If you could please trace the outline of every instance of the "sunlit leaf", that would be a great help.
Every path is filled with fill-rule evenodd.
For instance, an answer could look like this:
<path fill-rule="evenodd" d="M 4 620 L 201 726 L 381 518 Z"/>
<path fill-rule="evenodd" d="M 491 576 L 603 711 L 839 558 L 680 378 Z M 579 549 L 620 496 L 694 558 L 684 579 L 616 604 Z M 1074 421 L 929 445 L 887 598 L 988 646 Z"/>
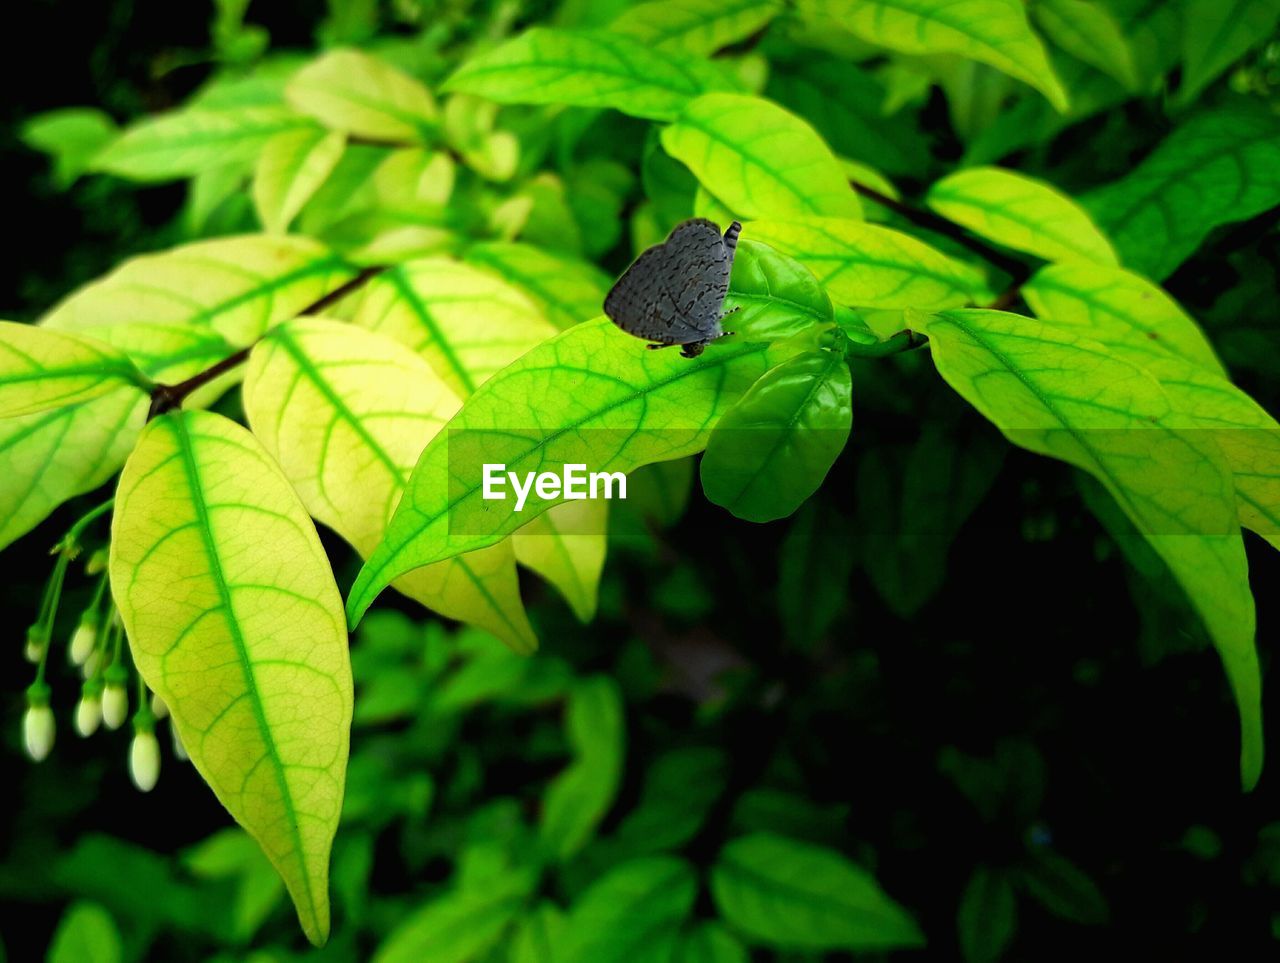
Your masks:
<path fill-rule="evenodd" d="M 717 906 L 728 924 L 753 942 L 786 949 L 820 950 L 845 949 L 862 951 L 923 946 L 924 937 L 909 914 L 881 890 L 872 875 L 834 851 L 764 832 L 736 839 L 723 848 L 711 872 L 711 890 Z"/>
<path fill-rule="evenodd" d="M 521 290 L 533 300 L 552 324 L 561 329 L 598 316 L 610 283 L 609 277 L 589 262 L 551 252 L 529 244 L 497 242 L 488 242 L 471 246 L 464 255 L 467 261 L 487 269 Z"/>
<path fill-rule="evenodd" d="M 862 39 L 907 54 L 954 54 L 980 61 L 1038 89 L 1060 112 L 1067 109 L 1067 95 L 1048 60 L 1045 49 L 1028 24 L 1026 10 L 1021 0 L 826 0 L 821 5 L 833 19 Z"/>
<path fill-rule="evenodd" d="M 402 264 L 372 279 L 359 299 L 351 317 L 355 323 L 393 337 L 424 358 L 450 389 L 464 397 L 514 358 L 556 333 L 530 296 L 488 272 L 447 258 L 427 258 Z"/>
<path fill-rule="evenodd" d="M 1096 264 L 1116 265 L 1116 255 L 1107 239 L 1073 200 L 1050 185 L 1022 174 L 998 168 L 968 168 L 942 178 L 931 187 L 926 197 L 927 204 L 945 217 L 992 241 L 1052 261 L 1083 261 Z"/>
<path fill-rule="evenodd" d="M 289 82 L 285 92 L 288 102 L 298 111 L 316 119 L 330 129 L 372 139 L 421 141 L 432 138 L 438 122 L 438 110 L 430 91 L 415 79 L 378 59 L 354 50 L 343 49 L 329 52 L 296 73 Z"/>
<path fill-rule="evenodd" d="M 101 111 L 93 108 L 69 107 L 29 116 L 22 124 L 19 135 L 24 144 L 50 155 L 53 160 L 53 179 L 58 186 L 65 187 L 74 182 L 89 166 L 95 154 L 115 137 L 117 129 L 111 118 Z"/>
<path fill-rule="evenodd" d="M 378 544 L 422 448 L 443 426 L 462 403 L 423 360 L 398 343 L 358 327 L 309 318 L 276 327 L 255 347 L 245 376 L 244 405 L 251 427 L 292 483 L 310 514 L 345 538 L 364 557 Z M 480 555 L 460 557 L 404 575 L 394 587 L 442 614 L 486 628 L 518 650 L 529 651 L 537 645 L 520 600 L 515 564 L 509 545 Z"/>
<path fill-rule="evenodd" d="M 465 62 L 446 82 L 444 90 L 478 95 L 503 103 L 561 104 L 591 107 L 609 107 L 637 116 L 663 120 L 673 118 L 689 100 L 705 92 L 734 89 L 734 84 L 719 68 L 706 61 L 681 54 L 662 53 L 643 42 L 615 33 L 600 31 L 568 31 L 539 27 L 528 30 L 498 47 Z"/>
<path fill-rule="evenodd" d="M 629 472 L 644 464 L 692 454 L 704 447 L 711 425 L 770 365 L 786 358 L 786 353 L 768 353 L 763 344 L 716 344 L 694 360 L 648 350 L 603 317 L 576 326 L 534 348 L 479 388 L 451 423 L 450 431 L 434 440 L 424 452 L 384 540 L 366 564 L 350 594 L 350 617 L 355 623 L 384 586 L 407 570 L 496 542 L 560 500 L 530 496 L 522 512 L 514 512 L 514 499 L 482 501 L 478 463 L 469 466 L 476 474 L 450 484 L 450 448 L 457 448 L 455 469 L 483 451 L 485 462 L 505 464 L 508 471 L 557 470 L 567 463 L 590 463 L 592 471 Z"/>
<path fill-rule="evenodd" d="M 146 391 L 150 383 L 126 357 L 107 344 L 87 338 L 29 325 L 0 321 L 0 418 L 30 414 L 91 400 L 113 391 L 123 384 L 132 384 Z"/>
<path fill-rule="evenodd" d="M 658 963 L 669 960 L 679 937 L 679 926 L 692 910 L 697 891 L 697 881 L 691 865 L 671 857 L 649 857 L 626 862 L 612 868 L 588 888 L 571 907 L 562 940 L 563 963 Z"/>
<path fill-rule="evenodd" d="M 801 354 L 768 371 L 721 418 L 711 435 L 699 469 L 706 498 L 747 521 L 766 522 L 792 514 L 819 487 L 848 439 L 852 415 L 850 370 L 844 358 L 836 352 L 816 350 Z"/>
<path fill-rule="evenodd" d="M 272 325 L 289 318 L 354 276 L 354 269 L 318 243 L 299 237 L 247 235 L 197 242 L 128 260 L 109 274 L 71 294 L 43 317 L 40 324 L 59 329 L 81 330 L 119 324 L 178 324 L 213 330 L 235 347 L 251 343 Z"/>
<path fill-rule="evenodd" d="M 1104 5 L 1086 0 L 1039 0 L 1029 6 L 1033 17 L 1049 39 L 1068 53 L 1111 77 L 1129 91 L 1138 91 L 1141 82 L 1130 45 L 1120 24 Z"/>
<path fill-rule="evenodd" d="M 1114 243 L 1125 266 L 1160 281 L 1194 253 L 1209 232 L 1219 225 L 1243 220 L 1280 203 L 1280 117 L 1244 101 L 1202 112 L 1179 127 L 1126 176 L 1085 196 L 1085 204 Z"/>
<path fill-rule="evenodd" d="M 829 297 L 810 271 L 796 261 L 761 243 L 745 240 L 740 242 L 735 257 L 729 290 L 725 299 L 724 310 L 734 312 L 730 325 L 744 341 L 773 341 L 784 340 L 814 325 L 832 324 L 833 311 Z"/>
<path fill-rule="evenodd" d="M 606 552 L 607 503 L 600 501 L 585 500 L 555 506 L 513 533 L 512 543 L 517 561 L 541 576 L 557 588 L 568 602 L 579 620 L 585 623 L 593 618 L 596 610 L 599 583 Z"/>
<path fill-rule="evenodd" d="M 874 308 L 934 308 L 963 305 L 978 299 L 985 285 L 976 271 L 907 234 L 888 228 L 846 219 L 810 218 L 802 220 L 753 222 L 745 227 L 743 236 L 770 246 L 802 263 L 820 280 L 834 300 L 847 305 Z"/>
<path fill-rule="evenodd" d="M 326 555 L 298 497 L 268 454 L 246 430 L 216 414 L 187 411 L 160 416 L 148 425 L 122 472 L 113 519 L 110 564 L 112 593 L 121 614 L 136 666 L 150 688 L 164 699 L 192 762 L 236 820 L 255 837 L 286 882 L 309 940 L 323 943 L 329 932 L 328 861 L 342 800 L 352 708 L 352 684 L 341 602 Z"/>
<path fill-rule="evenodd" d="M 566 711 L 566 731 L 574 757 L 570 765 L 553 780 L 547 789 L 542 808 L 540 836 L 550 855 L 564 862 L 587 843 L 612 803 L 621 779 L 625 737 L 624 721 L 621 695 L 615 682 L 607 676 L 595 676 L 579 681 L 571 690 Z"/>
<path fill-rule="evenodd" d="M 821 215 L 848 218 L 861 217 L 861 207 L 831 150 L 804 120 L 765 99 L 735 94 L 709 93 L 689 103 L 675 123 L 661 131 L 662 144 L 667 153 L 686 164 L 700 181 L 740 219 Z"/>
<path fill-rule="evenodd" d="M 255 209 L 265 230 L 270 233 L 283 233 L 309 199 L 330 174 L 339 160 L 345 147 L 345 136 L 340 132 L 327 132 L 318 128 L 301 128 L 277 135 L 267 142 L 257 160 L 252 187 Z"/>
<path fill-rule="evenodd" d="M 649 0 L 627 9 L 609 25 L 609 29 L 636 39 L 658 50 L 708 56 L 729 45 L 742 41 L 767 25 L 780 12 L 782 4 L 775 0 Z"/>
<path fill-rule="evenodd" d="M 1251 48 L 1262 45 L 1272 36 L 1280 19 L 1280 4 L 1273 0 L 1189 0 L 1184 5 L 1182 32 L 1182 52 L 1184 63 L 1178 98 L 1182 103 L 1188 103 Z"/>
<path fill-rule="evenodd" d="M 1245 555 L 1236 519 L 1235 491 L 1231 470 L 1212 438 L 1188 427 L 1154 376 L 1115 357 L 1107 347 L 1081 333 L 1001 311 L 946 311 L 923 322 L 938 370 L 950 385 L 1020 447 L 1069 462 L 1097 478 L 1169 566 L 1208 629 L 1221 656 L 1239 707 L 1242 728 L 1241 771 L 1246 788 L 1256 783 L 1262 764 L 1259 669 L 1254 644 L 1255 617 Z"/>
<path fill-rule="evenodd" d="M 207 170 L 234 165 L 248 165 L 274 136 L 286 131 L 309 127 L 311 122 L 282 106 L 254 106 L 223 110 L 212 110 L 194 107 L 142 120 L 131 126 L 90 160 L 88 169 L 144 181 L 170 180 L 196 174 Z"/>

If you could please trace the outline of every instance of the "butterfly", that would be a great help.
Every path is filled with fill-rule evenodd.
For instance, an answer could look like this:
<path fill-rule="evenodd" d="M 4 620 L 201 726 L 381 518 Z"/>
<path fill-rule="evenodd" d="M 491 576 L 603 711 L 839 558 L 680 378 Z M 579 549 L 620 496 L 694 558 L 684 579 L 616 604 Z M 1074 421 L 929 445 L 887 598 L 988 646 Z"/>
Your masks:
<path fill-rule="evenodd" d="M 696 358 L 710 341 L 734 333 L 722 331 L 722 309 L 742 224 L 734 220 L 722 236 L 717 225 L 706 218 L 688 219 L 675 227 L 665 241 L 644 251 L 616 282 L 604 300 L 604 312 L 622 331 L 653 342 L 647 346 L 652 349 L 682 345 L 682 357 Z"/>

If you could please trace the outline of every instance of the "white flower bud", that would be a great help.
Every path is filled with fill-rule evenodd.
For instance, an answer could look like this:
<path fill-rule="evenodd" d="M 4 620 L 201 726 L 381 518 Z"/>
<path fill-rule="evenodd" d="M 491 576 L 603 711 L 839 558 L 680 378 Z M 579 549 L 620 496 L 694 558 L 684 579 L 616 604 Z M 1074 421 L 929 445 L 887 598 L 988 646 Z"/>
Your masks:
<path fill-rule="evenodd" d="M 85 565 L 85 573 L 90 576 L 98 574 L 105 570 L 108 559 L 108 551 L 104 548 L 99 548 L 89 555 Z"/>
<path fill-rule="evenodd" d="M 128 713 L 128 697 L 124 685 L 114 682 L 110 682 L 106 685 L 102 698 L 102 711 L 103 723 L 111 730 L 118 729 L 126 720 Z"/>
<path fill-rule="evenodd" d="M 90 654 L 81 667 L 82 678 L 86 679 L 90 679 L 95 677 L 101 669 L 103 658 L 103 650 L 95 648 Z"/>
<path fill-rule="evenodd" d="M 158 742 L 152 729 L 139 727 L 135 734 L 130 747 L 129 764 L 130 776 L 136 787 L 143 792 L 148 792 L 157 784 L 160 768 L 160 752 Z"/>
<path fill-rule="evenodd" d="M 79 666 L 85 665 L 94 651 L 97 640 L 97 632 L 93 620 L 85 619 L 79 623 L 72 636 L 68 652 L 72 664 Z"/>
<path fill-rule="evenodd" d="M 153 713 L 158 720 L 166 719 L 169 714 L 169 709 L 166 703 L 158 693 L 153 693 L 151 700 L 151 708 Z"/>
<path fill-rule="evenodd" d="M 77 705 L 74 721 L 75 729 L 80 736 L 87 738 L 97 731 L 103 719 L 102 700 L 101 696 L 96 693 L 82 695 Z"/>
<path fill-rule="evenodd" d="M 51 708 L 46 703 L 29 705 L 24 716 L 23 725 L 25 747 L 30 758 L 38 763 L 49 755 L 55 740 L 55 721 Z"/>
<path fill-rule="evenodd" d="M 37 639 L 33 639 L 29 637 L 25 647 L 25 657 L 27 661 L 33 664 L 38 664 L 41 660 L 44 654 L 45 648 L 45 643 Z"/>
<path fill-rule="evenodd" d="M 189 760 L 189 755 L 186 750 L 175 724 L 171 718 L 169 728 L 171 733 L 172 741 L 172 746 L 175 758 L 181 761 L 185 761 Z"/>

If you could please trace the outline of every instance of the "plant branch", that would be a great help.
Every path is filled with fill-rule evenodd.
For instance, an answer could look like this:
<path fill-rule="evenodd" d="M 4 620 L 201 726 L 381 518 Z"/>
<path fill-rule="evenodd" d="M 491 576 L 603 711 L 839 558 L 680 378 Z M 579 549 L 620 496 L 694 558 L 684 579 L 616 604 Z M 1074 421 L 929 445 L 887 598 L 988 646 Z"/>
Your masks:
<path fill-rule="evenodd" d="M 181 406 L 182 401 L 191 394 L 223 374 L 237 367 L 246 361 L 254 345 L 250 344 L 184 381 L 172 385 L 158 384 L 152 389 L 150 406 L 147 421 Z M 363 269 L 354 277 L 301 310 L 295 317 L 301 317 L 319 314 L 355 290 L 361 287 L 372 278 L 386 270 L 386 266 L 371 266 Z"/>

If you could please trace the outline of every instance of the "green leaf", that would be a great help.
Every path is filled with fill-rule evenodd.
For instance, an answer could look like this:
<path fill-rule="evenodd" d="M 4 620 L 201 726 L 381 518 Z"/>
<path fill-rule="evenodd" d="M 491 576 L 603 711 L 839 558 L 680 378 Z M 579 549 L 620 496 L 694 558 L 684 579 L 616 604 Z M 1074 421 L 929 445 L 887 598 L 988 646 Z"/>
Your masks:
<path fill-rule="evenodd" d="M 766 26 L 781 10 L 782 5 L 776 0 L 649 0 L 628 8 L 609 24 L 609 30 L 627 35 L 657 50 L 701 56 L 710 56 L 725 47 L 746 39 Z"/>
<path fill-rule="evenodd" d="M 558 954 L 565 926 L 564 913 L 554 904 L 544 902 L 530 911 L 520 921 L 511 938 L 508 963 L 558 963 Z"/>
<path fill-rule="evenodd" d="M 806 49 L 791 58 L 772 64 L 766 94 L 804 118 L 816 128 L 837 155 L 859 161 L 892 174 L 918 174 L 930 164 L 929 144 L 907 113 L 889 116 L 885 107 L 886 91 L 879 79 L 847 60 Z"/>
<path fill-rule="evenodd" d="M 358 300 L 352 318 L 355 323 L 390 336 L 423 357 L 451 390 L 465 398 L 487 378 L 527 351 L 556 333 L 531 298 L 489 272 L 443 257 L 422 259 L 399 265 L 371 280 Z"/>
<path fill-rule="evenodd" d="M 131 384 L 147 392 L 151 384 L 125 356 L 108 345 L 91 339 L 24 324 L 0 321 L 0 418 L 7 418 L 85 402 L 116 390 L 123 384 Z"/>
<path fill-rule="evenodd" d="M 1230 469 L 1212 439 L 1188 427 L 1156 380 L 1145 371 L 1115 357 L 1105 345 L 1072 330 L 995 310 L 946 311 L 923 322 L 931 343 L 934 362 L 945 380 L 1018 446 L 1072 463 L 1098 479 L 1173 571 L 1215 641 L 1239 706 L 1242 730 L 1241 769 L 1246 788 L 1257 782 L 1262 762 L 1259 671 L 1254 644 L 1255 616 L 1242 540 L 1236 522 L 1235 491 Z"/>
<path fill-rule="evenodd" d="M 1148 93 L 1157 92 L 1163 85 L 1163 76 L 1179 61 L 1181 22 L 1183 18 L 1184 5 L 1172 3 L 1153 3 L 1148 0 L 1107 0 L 1106 6 L 1120 24 L 1132 51 L 1142 90 Z"/>
<path fill-rule="evenodd" d="M 679 935 L 678 927 L 692 910 L 697 890 L 697 881 L 692 868 L 685 861 L 669 857 L 647 857 L 626 862 L 613 868 L 583 893 L 571 908 L 563 938 L 563 963 L 662 963 L 670 959 Z"/>
<path fill-rule="evenodd" d="M 820 136 L 803 119 L 762 98 L 728 93 L 710 93 L 689 102 L 675 123 L 661 131 L 661 143 L 668 154 L 687 165 L 702 184 L 741 219 L 822 215 L 857 219 L 862 215 L 857 195 L 852 191 L 837 160 Z"/>
<path fill-rule="evenodd" d="M 711 748 L 692 747 L 672 750 L 655 759 L 646 772 L 641 798 L 606 843 L 629 855 L 646 855 L 679 848 L 693 838 L 704 823 L 717 800 L 724 792 L 728 774 L 728 765 L 723 753 Z"/>
<path fill-rule="evenodd" d="M 757 833 L 730 841 L 722 850 L 711 871 L 711 890 L 716 904 L 728 924 L 754 942 L 784 949 L 819 951 L 841 949 L 865 951 L 923 946 L 924 938 L 911 916 L 882 891 L 872 875 L 834 851 L 767 833 Z"/>
<path fill-rule="evenodd" d="M 127 323 L 134 325 L 182 325 L 211 331 L 223 337 L 232 347 L 251 344 L 271 326 L 289 318 L 354 276 L 354 269 L 315 241 L 303 238 L 256 235 L 201 241 L 128 260 L 109 274 L 73 293 L 48 312 L 39 323 L 52 328 L 96 333 L 99 328 Z"/>
<path fill-rule="evenodd" d="M 124 958 L 121 936 L 112 916 L 98 904 L 84 901 L 78 901 L 71 904 L 60 920 L 46 958 L 46 963 L 120 963 Z"/>
<path fill-rule="evenodd" d="M 327 53 L 297 72 L 287 84 L 285 97 L 293 108 L 333 130 L 365 138 L 394 141 L 424 141 L 433 138 L 438 122 L 438 110 L 430 91 L 415 79 L 378 59 L 354 50 L 342 49 Z"/>
<path fill-rule="evenodd" d="M 126 630 L 134 662 L 148 686 L 163 698 L 193 763 L 234 818 L 257 840 L 287 885 L 304 931 L 313 943 L 324 943 L 329 931 L 328 860 L 341 806 L 352 711 L 352 684 L 341 602 L 327 559 L 309 518 L 286 478 L 252 435 L 226 418 L 205 412 L 181 411 L 150 421 L 126 464 L 117 490 L 109 563 L 112 592 Z"/>
<path fill-rule="evenodd" d="M 23 121 L 19 134 L 23 144 L 50 155 L 53 160 L 53 180 L 60 188 L 66 188 L 88 169 L 93 157 L 116 136 L 117 128 L 113 120 L 102 111 L 92 108 L 69 107 L 32 115 Z"/>
<path fill-rule="evenodd" d="M 682 936 L 673 958 L 673 963 L 749 963 L 749 952 L 731 933 L 718 923 L 705 923 Z"/>
<path fill-rule="evenodd" d="M 422 449 L 462 404 L 422 359 L 394 341 L 355 326 L 317 319 L 302 319 L 276 327 L 252 350 L 243 392 L 245 410 L 255 434 L 280 465 L 312 516 L 337 532 L 365 557 L 378 543 Z M 531 651 L 537 644 L 521 603 L 512 547 L 508 546 L 476 557 L 465 556 L 406 574 L 394 585 L 399 591 L 446 616 L 483 627 L 519 651 Z"/>
<path fill-rule="evenodd" d="M 1225 373 L 1205 332 L 1162 288 L 1133 273 L 1116 268 L 1064 264 L 1044 267 L 1023 286 L 1022 294 L 1037 315 L 1050 320 L 1106 326 L 1118 325 L 1130 330 L 1135 341 L 1155 342 L 1164 350 L 1213 372 Z"/>
<path fill-rule="evenodd" d="M 598 316 L 611 280 L 592 263 L 528 244 L 504 242 L 488 242 L 471 246 L 465 253 L 465 261 L 486 269 L 522 291 L 538 306 L 549 321 L 558 329 L 565 329 L 579 322 Z"/>
<path fill-rule="evenodd" d="M 309 121 L 281 106 L 247 106 L 225 110 L 215 110 L 193 107 L 142 120 L 126 129 L 119 138 L 110 143 L 90 160 L 88 169 L 141 181 L 162 181 L 186 177 L 216 168 L 249 164 L 272 138 L 283 132 L 312 126 Z"/>
<path fill-rule="evenodd" d="M 593 676 L 576 683 L 570 693 L 566 713 L 566 733 L 574 755 L 573 762 L 548 786 L 541 813 L 540 836 L 551 855 L 563 862 L 580 850 L 589 840 L 612 804 L 621 777 L 625 736 L 623 706 L 617 684 L 607 676 Z"/>
<path fill-rule="evenodd" d="M 1018 880 L 1037 901 L 1055 915 L 1075 923 L 1087 925 L 1101 925 L 1107 922 L 1109 915 L 1108 905 L 1094 882 L 1082 871 L 1068 860 L 1053 851 L 1041 848 L 1033 851 L 1028 860 L 1020 869 Z"/>
<path fill-rule="evenodd" d="M 797 261 L 755 241 L 742 240 L 737 248 L 729 287 L 724 304 L 724 311 L 734 311 L 732 327 L 743 341 L 783 341 L 815 325 L 831 325 L 834 315 L 829 296 L 810 271 Z"/>
<path fill-rule="evenodd" d="M 1030 8 L 1032 15 L 1050 40 L 1069 54 L 1109 76 L 1130 92 L 1138 92 L 1142 85 L 1130 44 L 1120 24 L 1104 5 L 1088 0 L 1037 0 Z"/>
<path fill-rule="evenodd" d="M 980 864 L 971 875 L 963 893 L 957 915 L 957 925 L 960 947 L 966 963 L 994 963 L 1001 958 L 1016 933 L 1017 921 L 1017 908 L 1016 897 L 1007 875 Z"/>
<path fill-rule="evenodd" d="M 1251 49 L 1265 43 L 1275 30 L 1280 17 L 1280 4 L 1273 0 L 1186 0 L 1182 16 L 1182 53 L 1184 65 L 1177 98 L 1180 103 L 1189 103 L 1207 86 Z"/>
<path fill-rule="evenodd" d="M 1280 203 L 1280 116 L 1248 103 L 1232 102 L 1191 118 L 1172 133 L 1128 175 L 1087 195 L 1084 203 L 1114 242 L 1125 266 L 1160 281 L 1194 253 L 1211 230 L 1220 225 L 1243 220 Z"/>
<path fill-rule="evenodd" d="M 301 128 L 279 134 L 267 142 L 258 158 L 254 173 L 252 190 L 255 209 L 264 228 L 269 233 L 283 233 L 315 192 L 334 170 L 345 148 L 346 138 L 342 132 L 327 132 L 319 128 Z"/>
<path fill-rule="evenodd" d="M 1160 289 L 1131 274 L 1115 279 L 1087 274 L 1067 275 L 1048 269 L 1037 274 L 1024 289 L 1024 297 L 1038 316 L 1056 323 L 1082 325 L 1087 335 L 1107 346 L 1119 357 L 1147 370 L 1159 380 L 1176 409 L 1189 423 L 1209 433 L 1234 472 L 1240 523 L 1280 548 L 1280 424 L 1257 403 L 1228 380 L 1215 358 L 1187 350 L 1186 345 L 1207 350 L 1208 344 L 1197 325 Z M 1135 305 L 1134 310 L 1098 309 L 1097 291 L 1115 292 L 1108 284 L 1116 284 Z"/>
<path fill-rule="evenodd" d="M 478 95 L 506 104 L 555 104 L 613 108 L 632 115 L 659 120 L 671 120 L 689 100 L 708 91 L 735 89 L 732 81 L 714 65 L 702 59 L 656 51 L 647 44 L 619 34 L 602 31 L 570 31 L 536 27 L 464 63 L 445 83 L 444 90 Z"/>
<path fill-rule="evenodd" d="M 715 420 L 778 356 L 755 344 L 719 343 L 694 361 L 648 350 L 603 317 L 578 325 L 537 346 L 479 388 L 451 423 L 450 438 L 438 437 L 426 448 L 382 544 L 366 563 L 349 596 L 349 616 L 354 624 L 384 587 L 405 571 L 498 541 L 556 502 L 531 495 L 521 514 L 511 501 L 482 501 L 478 455 L 487 463 L 505 463 L 508 471 L 557 470 L 567 463 L 591 462 L 593 471 L 628 472 L 650 462 L 676 458 L 701 450 Z M 452 469 L 469 468 L 476 476 L 450 481 Z"/>
<path fill-rule="evenodd" d="M 916 308 L 922 310 L 962 305 L 979 299 L 985 286 L 979 273 L 907 234 L 889 228 L 846 219 L 810 218 L 802 220 L 753 222 L 744 228 L 744 237 L 766 244 L 793 258 L 812 271 L 834 300 L 844 305 L 873 308 Z"/>
<path fill-rule="evenodd" d="M 1028 24 L 1026 10 L 1021 0 L 830 0 L 822 5 L 847 29 L 864 40 L 903 53 L 920 55 L 953 53 L 985 64 L 1038 89 L 1059 112 L 1067 111 L 1068 98 L 1047 57 L 1045 49 Z"/>
<path fill-rule="evenodd" d="M 848 601 L 847 589 L 855 555 L 849 549 L 854 533 L 845 517 L 811 501 L 798 513 L 783 542 L 779 553 L 777 603 L 786 639 L 801 650 L 810 651 L 826 633 Z"/>
<path fill-rule="evenodd" d="M 711 434 L 700 467 L 702 485 L 707 498 L 741 519 L 758 522 L 770 521 L 790 515 L 818 489 L 848 439 L 852 415 L 850 369 L 841 353 L 811 349 L 766 372 L 722 417 Z"/>
<path fill-rule="evenodd" d="M 1076 261 L 1113 266 L 1117 263 L 1114 250 L 1083 209 L 1070 198 L 1045 182 L 1011 171 L 989 166 L 958 171 L 936 182 L 926 195 L 926 203 L 941 215 L 991 241 L 1053 261 Z"/>
<path fill-rule="evenodd" d="M 486 881 L 486 886 L 460 888 L 426 904 L 410 914 L 394 929 L 372 957 L 373 963 L 463 963 L 485 958 L 485 953 L 498 942 L 519 914 L 522 905 L 535 881 L 527 870 L 498 875 Z"/>
<path fill-rule="evenodd" d="M 511 539 L 516 561 L 540 575 L 559 590 L 581 623 L 589 623 L 596 613 L 600 578 L 606 553 L 607 502 L 585 500 L 556 506 L 516 531 Z"/>

